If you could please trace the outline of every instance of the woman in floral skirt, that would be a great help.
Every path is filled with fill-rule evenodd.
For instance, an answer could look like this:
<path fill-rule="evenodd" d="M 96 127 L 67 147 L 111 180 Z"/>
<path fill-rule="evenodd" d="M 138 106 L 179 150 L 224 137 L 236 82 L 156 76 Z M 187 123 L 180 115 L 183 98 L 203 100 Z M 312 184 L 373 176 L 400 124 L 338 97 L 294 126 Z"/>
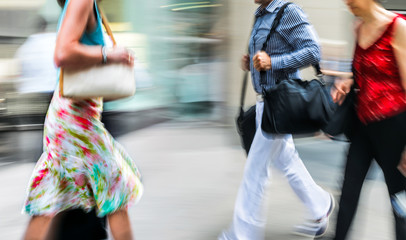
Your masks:
<path fill-rule="evenodd" d="M 99 217 L 107 216 L 113 237 L 117 240 L 132 239 L 132 234 L 127 209 L 130 204 L 135 202 L 141 197 L 143 190 L 139 172 L 134 162 L 123 149 L 106 130 L 100 120 L 103 103 L 102 97 L 84 100 L 74 100 L 62 97 L 58 88 L 50 104 L 45 122 L 44 133 L 44 151 L 36 165 L 28 187 L 28 193 L 23 211 L 31 216 L 24 239 L 44 239 L 47 234 L 51 219 L 57 214 L 67 209 L 81 208 L 87 211 L 95 209 Z M 60 19 L 54 57 L 57 67 L 70 68 L 84 68 L 99 64 L 123 63 L 133 67 L 134 57 L 127 49 L 118 47 L 102 49 L 104 45 L 102 25 L 96 0 L 57 0 L 63 9 Z"/>

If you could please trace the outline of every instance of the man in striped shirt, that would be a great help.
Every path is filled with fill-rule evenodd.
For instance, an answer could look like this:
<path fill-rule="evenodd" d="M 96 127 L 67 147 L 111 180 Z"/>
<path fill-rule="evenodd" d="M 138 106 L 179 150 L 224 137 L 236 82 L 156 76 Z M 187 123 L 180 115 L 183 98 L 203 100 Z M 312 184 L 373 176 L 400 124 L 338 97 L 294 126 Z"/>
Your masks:
<path fill-rule="evenodd" d="M 264 198 L 266 189 L 270 182 L 270 165 L 272 164 L 286 176 L 293 190 L 309 211 L 310 219 L 302 225 L 296 226 L 295 233 L 312 237 L 321 237 L 326 231 L 330 215 L 334 208 L 334 198 L 314 182 L 296 151 L 291 134 L 276 135 L 263 132 L 260 126 L 263 112 L 262 88 L 269 89 L 279 80 L 289 78 L 300 78 L 298 69 L 320 62 L 320 49 L 317 41 L 317 37 L 307 19 L 302 9 L 294 4 L 287 5 L 279 25 L 267 44 L 267 51 L 260 51 L 266 39 L 278 11 L 287 1 L 281 0 L 255 0 L 256 3 L 261 5 L 255 13 L 256 18 L 249 42 L 249 55 L 243 56 L 242 61 L 242 68 L 247 71 L 251 71 L 251 75 L 254 88 L 258 95 L 256 106 L 256 116 L 257 130 L 246 163 L 243 180 L 240 186 L 235 205 L 233 221 L 229 229 L 220 235 L 218 239 L 227 240 L 259 240 L 264 239 L 264 227 L 266 223 L 266 215 Z M 266 79 L 261 80 L 260 71 L 266 71 Z"/>

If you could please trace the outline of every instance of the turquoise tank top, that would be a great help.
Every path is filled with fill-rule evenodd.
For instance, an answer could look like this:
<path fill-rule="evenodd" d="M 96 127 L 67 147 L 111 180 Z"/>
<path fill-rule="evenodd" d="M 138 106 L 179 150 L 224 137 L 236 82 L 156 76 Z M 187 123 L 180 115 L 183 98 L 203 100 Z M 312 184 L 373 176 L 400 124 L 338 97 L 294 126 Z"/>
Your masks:
<path fill-rule="evenodd" d="M 97 23 L 95 29 L 91 32 L 87 32 L 85 31 L 81 37 L 80 41 L 82 44 L 89 45 L 100 45 L 104 46 L 105 44 L 103 36 L 102 23 L 101 17 L 98 10 L 96 0 L 94 2 L 94 10 L 96 13 L 96 21 Z M 60 26 L 65 16 L 68 4 L 69 4 L 69 0 L 66 0 L 65 5 L 61 14 L 58 24 L 58 28 L 57 29 L 59 33 Z"/>

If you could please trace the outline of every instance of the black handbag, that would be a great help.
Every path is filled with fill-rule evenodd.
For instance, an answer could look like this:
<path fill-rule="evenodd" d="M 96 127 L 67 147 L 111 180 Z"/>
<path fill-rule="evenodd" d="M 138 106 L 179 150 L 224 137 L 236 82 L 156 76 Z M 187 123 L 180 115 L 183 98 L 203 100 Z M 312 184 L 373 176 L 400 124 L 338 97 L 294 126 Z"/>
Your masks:
<path fill-rule="evenodd" d="M 338 136 L 343 135 L 348 139 L 345 140 L 349 141 L 351 140 L 358 127 L 360 122 L 356 113 L 355 107 L 356 103 L 356 93 L 357 91 L 355 83 L 347 95 L 344 101 L 341 105 L 337 107 L 337 109 L 334 114 L 331 118 L 327 125 L 325 125 L 322 129 L 323 132 L 329 135 L 332 140 L 341 140 Z"/>
<path fill-rule="evenodd" d="M 236 122 L 237 130 L 240 136 L 241 140 L 242 147 L 245 149 L 247 155 L 248 155 L 256 130 L 256 105 L 252 106 L 246 111 L 244 111 L 244 104 L 246 88 L 248 76 L 248 75 L 247 71 L 244 75 L 243 81 L 242 90 L 240 101 L 240 105 L 239 114 L 237 118 L 236 117 Z"/>
<path fill-rule="evenodd" d="M 276 83 L 276 85 L 269 89 L 265 89 L 266 74 L 265 70 L 261 72 L 261 84 L 263 92 L 264 105 L 264 109 L 261 128 L 267 133 L 286 134 L 295 134 L 310 133 L 318 131 L 328 123 L 336 110 L 338 105 L 334 103 L 330 94 L 322 78 L 319 64 L 314 65 L 318 78 L 308 81 L 304 81 L 300 79 L 284 79 Z M 287 3 L 279 11 L 272 25 L 271 29 L 263 46 L 262 51 L 266 51 L 267 43 L 274 32 L 279 23 Z"/>

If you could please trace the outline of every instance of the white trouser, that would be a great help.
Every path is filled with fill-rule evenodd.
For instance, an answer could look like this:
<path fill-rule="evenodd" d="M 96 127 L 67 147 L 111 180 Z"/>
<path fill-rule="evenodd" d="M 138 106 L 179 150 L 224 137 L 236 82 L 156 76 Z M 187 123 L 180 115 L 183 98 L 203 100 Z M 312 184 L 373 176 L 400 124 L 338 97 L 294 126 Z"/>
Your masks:
<path fill-rule="evenodd" d="M 292 135 L 288 134 L 281 135 L 269 134 L 263 132 L 260 126 L 263 112 L 264 105 L 262 101 L 258 101 L 256 105 L 256 120 L 257 128 L 253 142 L 246 162 L 243 179 L 241 184 L 239 190 L 235 205 L 233 223 L 230 228 L 229 237 L 234 240 L 259 240 L 264 239 L 264 228 L 266 224 L 266 204 L 265 197 L 267 188 L 270 183 L 271 170 L 270 167 L 271 163 L 284 174 L 293 190 L 307 208 L 314 219 L 318 219 L 325 215 L 330 205 L 330 198 L 329 194 L 316 184 L 306 169 L 295 148 Z"/>

